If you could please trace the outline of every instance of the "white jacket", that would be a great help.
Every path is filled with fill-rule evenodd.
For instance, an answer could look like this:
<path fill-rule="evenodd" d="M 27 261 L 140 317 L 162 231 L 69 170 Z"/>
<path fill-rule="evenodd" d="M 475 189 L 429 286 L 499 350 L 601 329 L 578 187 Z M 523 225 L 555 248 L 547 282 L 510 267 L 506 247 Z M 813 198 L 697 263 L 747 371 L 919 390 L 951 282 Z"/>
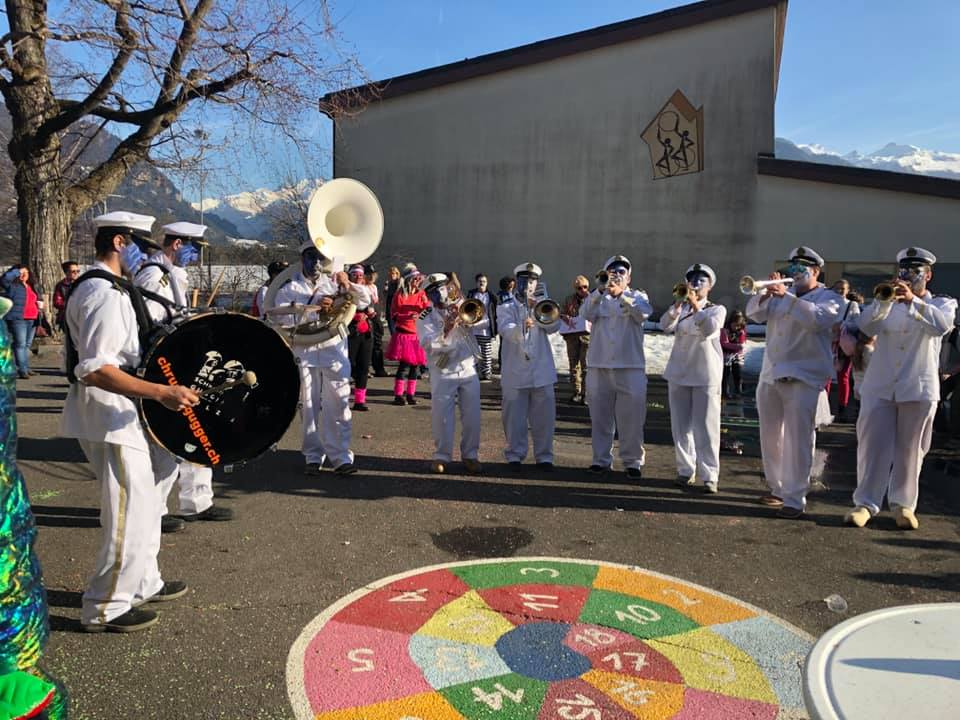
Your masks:
<path fill-rule="evenodd" d="M 292 303 L 317 305 L 323 297 L 333 297 L 339 294 L 340 289 L 331 275 L 322 275 L 316 283 L 306 279 L 301 272 L 296 272 L 291 279 L 278 290 L 274 299 L 274 307 Z M 346 334 L 337 342 L 332 342 L 322 347 L 318 345 L 303 347 L 294 347 L 294 352 L 304 367 L 313 367 L 338 368 L 342 366 L 349 367 L 349 361 Z M 351 283 L 351 292 L 354 296 L 358 306 L 366 307 L 369 303 L 369 295 L 365 286 Z M 282 317 L 284 322 L 292 322 L 297 318 L 292 315 Z M 316 318 L 308 315 L 306 320 Z"/>
<path fill-rule="evenodd" d="M 140 365 L 141 353 L 136 316 L 128 294 L 108 280 L 91 278 L 76 286 L 71 293 L 66 310 L 66 321 L 80 360 L 73 370 L 79 381 L 70 385 L 60 422 L 59 434 L 64 437 L 122 445 L 148 451 L 148 442 L 139 419 L 136 402 L 128 397 L 84 384 L 83 378 L 105 366 L 136 368 Z M 96 261 L 94 268 L 112 272 L 105 264 Z"/>
<path fill-rule="evenodd" d="M 840 321 L 841 296 L 821 284 L 798 298 L 792 286 L 782 298 L 771 297 L 761 304 L 762 294 L 753 295 L 747 304 L 746 315 L 756 322 L 766 322 L 766 344 L 759 381 L 771 384 L 780 378 L 793 378 L 820 390 L 833 375 L 833 352 L 831 346 L 834 325 Z"/>
<path fill-rule="evenodd" d="M 723 354 L 719 338 L 726 316 L 726 308 L 721 305 L 709 305 L 694 313 L 687 303 L 672 306 L 660 316 L 659 327 L 663 332 L 675 334 L 674 343 L 663 375 L 670 383 L 683 386 L 718 386 L 722 383 L 723 365 Z"/>
<path fill-rule="evenodd" d="M 937 402 L 940 397 L 939 359 L 943 335 L 951 331 L 958 301 L 949 297 L 934 297 L 928 292 L 921 298 L 916 298 L 910 303 L 874 301 L 864 308 L 858 320 L 859 329 L 867 335 L 876 336 L 875 349 L 860 388 L 861 396 L 871 396 L 898 402 L 922 401 Z"/>
<path fill-rule="evenodd" d="M 163 253 L 157 253 L 148 260 L 148 266 L 140 270 L 133 280 L 137 286 L 163 297 L 182 307 L 187 307 L 187 297 L 188 281 L 186 269 L 175 266 Z M 149 299 L 145 299 L 149 313 L 155 322 L 167 322 L 168 317 L 166 308 L 160 303 Z M 160 264 L 167 268 L 168 272 L 163 272 L 156 264 Z"/>
<path fill-rule="evenodd" d="M 596 291 L 591 293 L 581 306 L 579 314 L 592 323 L 590 343 L 587 356 L 587 367 L 592 368 L 626 368 L 645 369 L 644 338 L 643 324 L 653 311 L 645 291 L 626 288 L 619 299 Z"/>
<path fill-rule="evenodd" d="M 444 313 L 434 308 L 427 308 L 416 321 L 417 334 L 420 344 L 425 349 L 432 380 L 435 376 L 453 379 L 463 379 L 476 375 L 475 358 L 479 349 L 470 329 L 460 326 L 451 331 L 448 336 L 444 337 Z"/>
<path fill-rule="evenodd" d="M 545 328 L 536 323 L 528 330 L 524 329 L 525 321 L 532 313 L 515 297 L 497 306 L 497 317 L 498 333 L 502 339 L 502 354 L 501 387 L 515 389 L 544 387 L 556 383 L 557 377 L 552 349 L 548 335 L 558 331 L 560 319 Z"/>

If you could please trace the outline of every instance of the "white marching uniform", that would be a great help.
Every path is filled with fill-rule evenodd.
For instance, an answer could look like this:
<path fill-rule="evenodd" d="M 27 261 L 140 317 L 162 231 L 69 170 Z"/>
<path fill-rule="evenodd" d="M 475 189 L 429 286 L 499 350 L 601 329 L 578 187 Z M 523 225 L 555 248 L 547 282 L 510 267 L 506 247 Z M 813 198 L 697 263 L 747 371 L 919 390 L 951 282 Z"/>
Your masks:
<path fill-rule="evenodd" d="M 456 404 L 460 407 L 461 430 L 460 454 L 462 460 L 478 460 L 481 430 L 480 384 L 476 369 L 476 357 L 479 350 L 470 328 L 456 327 L 444 338 L 444 311 L 428 307 L 416 321 L 418 339 L 426 353 L 430 370 L 432 431 L 435 448 L 433 459 L 444 462 L 452 461 L 455 427 Z"/>
<path fill-rule="evenodd" d="M 94 572 L 83 595 L 81 618 L 82 624 L 103 624 L 130 611 L 133 603 L 157 594 L 163 587 L 158 561 L 162 499 L 155 480 L 146 436 L 133 399 L 82 383 L 83 378 L 105 366 L 133 368 L 139 364 L 141 355 L 136 316 L 128 295 L 116 285 L 104 279 L 89 279 L 76 286 L 67 305 L 66 321 L 80 361 L 73 370 L 79 381 L 70 384 L 58 432 L 65 437 L 77 438 L 100 484 L 102 538 Z M 92 267 L 111 272 L 105 264 L 98 262 Z"/>
<path fill-rule="evenodd" d="M 853 498 L 855 505 L 868 508 L 873 516 L 880 511 L 885 493 L 891 507 L 898 506 L 915 511 L 919 492 L 919 475 L 924 457 L 930 446 L 933 421 L 940 395 L 939 360 L 943 336 L 952 329 L 958 301 L 949 297 L 933 296 L 928 292 L 922 297 L 917 297 L 910 303 L 874 301 L 864 309 L 858 320 L 859 329 L 867 335 L 876 336 L 875 347 L 860 388 L 860 412 L 857 424 L 858 442 L 858 482 Z"/>
<path fill-rule="evenodd" d="M 508 462 L 522 462 L 528 454 L 528 428 L 532 437 L 535 463 L 553 463 L 553 440 L 556 417 L 555 393 L 554 388 L 557 377 L 552 349 L 548 335 L 558 331 L 560 319 L 545 327 L 536 323 L 528 330 L 524 328 L 526 319 L 532 316 L 532 309 L 525 305 L 526 301 L 514 298 L 497 306 L 497 324 L 502 343 L 501 376 L 502 400 L 502 419 L 506 442 L 505 457 Z"/>
<path fill-rule="evenodd" d="M 761 303 L 762 294 L 754 295 L 747 304 L 746 315 L 756 322 L 766 322 L 766 344 L 756 397 L 764 474 L 772 495 L 782 499 L 786 507 L 804 510 L 814 455 L 817 407 L 820 394 L 833 373 L 833 352 L 831 346 L 833 326 L 840 320 L 841 297 L 821 284 L 798 298 L 792 286 L 783 298 L 771 297 Z"/>
<path fill-rule="evenodd" d="M 668 382 L 671 428 L 674 441 L 678 475 L 689 478 L 695 475 L 699 482 L 716 487 L 719 475 L 719 455 L 721 428 L 721 386 L 723 371 L 723 354 L 719 339 L 726 317 L 726 308 L 721 305 L 708 304 L 695 313 L 688 304 L 674 305 L 661 315 L 659 326 L 663 332 L 675 334 L 674 343 L 663 375 Z"/>
<path fill-rule="evenodd" d="M 644 337 L 643 323 L 654 312 L 645 292 L 628 288 L 618 298 L 596 291 L 590 294 L 581 307 L 581 315 L 592 324 L 590 346 L 587 356 L 587 364 L 590 369 L 587 378 L 593 454 L 592 464 L 607 467 L 612 466 L 614 434 L 619 432 L 619 454 L 625 468 L 639 469 L 644 465 L 645 453 L 643 441 L 646 412 L 647 379 L 645 370 Z M 628 299 L 625 308 L 621 298 Z"/>
<path fill-rule="evenodd" d="M 213 469 L 182 461 L 165 448 L 151 443 L 150 452 L 162 499 L 161 515 L 167 514 L 167 499 L 179 477 L 178 513 L 191 515 L 205 511 L 213 505 Z M 175 265 L 162 253 L 156 253 L 135 276 L 135 284 L 143 289 L 161 296 L 182 307 L 187 307 L 188 278 L 186 269 Z M 167 309 L 157 301 L 145 299 L 148 310 L 153 320 L 159 323 L 168 323 Z M 157 264 L 163 265 L 167 272 L 163 271 Z"/>
<path fill-rule="evenodd" d="M 299 362 L 301 378 L 301 415 L 303 435 L 302 450 L 307 464 L 323 464 L 325 458 L 329 459 L 334 468 L 353 462 L 354 456 L 351 450 L 350 368 L 345 327 L 340 341 L 330 341 L 307 347 L 293 347 Z M 291 280 L 280 288 L 275 296 L 274 308 L 288 303 L 317 304 L 323 296 L 338 296 L 340 288 L 330 275 L 322 275 L 316 283 L 307 280 L 300 271 L 294 274 Z M 351 291 L 358 303 L 369 304 L 369 297 L 364 286 L 351 284 Z"/>

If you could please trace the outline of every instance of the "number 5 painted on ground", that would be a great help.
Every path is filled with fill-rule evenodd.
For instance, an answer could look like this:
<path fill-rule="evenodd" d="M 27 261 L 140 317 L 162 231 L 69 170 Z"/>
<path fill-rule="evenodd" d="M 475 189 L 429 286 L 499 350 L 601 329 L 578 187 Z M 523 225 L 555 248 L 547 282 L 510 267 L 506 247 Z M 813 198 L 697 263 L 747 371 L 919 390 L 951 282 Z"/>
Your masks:
<path fill-rule="evenodd" d="M 367 648 L 358 648 L 347 653 L 348 660 L 359 665 L 359 667 L 353 667 L 351 672 L 364 672 L 373 671 L 375 668 L 373 661 L 368 658 L 360 657 L 364 655 L 374 656 L 374 650 Z"/>

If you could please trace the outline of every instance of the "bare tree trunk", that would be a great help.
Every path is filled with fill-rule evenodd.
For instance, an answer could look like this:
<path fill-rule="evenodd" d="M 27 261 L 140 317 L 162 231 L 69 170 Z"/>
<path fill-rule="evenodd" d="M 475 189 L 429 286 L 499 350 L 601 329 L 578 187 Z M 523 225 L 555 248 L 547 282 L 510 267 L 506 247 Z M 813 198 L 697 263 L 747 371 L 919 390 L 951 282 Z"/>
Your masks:
<path fill-rule="evenodd" d="M 23 260 L 36 273 L 37 283 L 45 293 L 51 293 L 61 274 L 60 263 L 66 258 L 72 220 L 72 211 L 64 197 L 64 184 L 59 167 L 59 140 L 53 135 L 50 147 L 24 158 L 18 163 L 14 180 L 17 193 L 17 210 L 21 232 L 21 253 Z"/>

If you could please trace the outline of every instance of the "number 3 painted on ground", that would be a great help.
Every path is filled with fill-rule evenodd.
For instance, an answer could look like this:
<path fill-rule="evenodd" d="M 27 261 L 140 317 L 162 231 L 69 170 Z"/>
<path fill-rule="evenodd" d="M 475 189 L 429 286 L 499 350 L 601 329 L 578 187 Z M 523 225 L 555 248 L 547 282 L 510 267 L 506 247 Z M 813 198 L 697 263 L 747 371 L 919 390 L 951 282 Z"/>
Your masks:
<path fill-rule="evenodd" d="M 541 568 L 525 567 L 520 570 L 520 575 L 525 575 L 529 573 L 549 573 L 551 578 L 555 578 L 559 577 L 560 573 L 558 570 L 551 568 Z"/>

